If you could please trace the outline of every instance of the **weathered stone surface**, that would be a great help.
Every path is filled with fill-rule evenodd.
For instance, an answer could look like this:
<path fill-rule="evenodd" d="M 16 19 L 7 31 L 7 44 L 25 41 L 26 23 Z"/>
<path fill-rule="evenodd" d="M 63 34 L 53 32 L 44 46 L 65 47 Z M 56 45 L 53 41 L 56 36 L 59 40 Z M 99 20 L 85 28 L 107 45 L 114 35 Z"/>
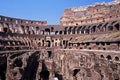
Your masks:
<path fill-rule="evenodd" d="M 90 6 L 75 8 L 66 9 L 61 19 L 61 21 L 60 25 L 47 25 L 47 21 L 36 21 L 28 20 L 13 18 L 2 16 L 0 16 L 0 80 L 120 80 L 120 10 L 119 12 L 120 4 L 119 2 L 113 2 L 109 3 L 105 3 L 97 4 Z M 88 21 L 92 19 L 92 22 Z M 83 22 L 80 21 L 83 20 Z M 83 19 L 84 16 L 84 21 Z"/>

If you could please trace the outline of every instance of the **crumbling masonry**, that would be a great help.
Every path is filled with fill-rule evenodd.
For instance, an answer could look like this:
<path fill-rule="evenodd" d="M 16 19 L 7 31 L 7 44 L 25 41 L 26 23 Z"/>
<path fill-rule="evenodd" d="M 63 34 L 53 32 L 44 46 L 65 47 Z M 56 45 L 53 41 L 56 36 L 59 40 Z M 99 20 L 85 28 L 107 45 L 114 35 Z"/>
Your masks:
<path fill-rule="evenodd" d="M 63 15 L 60 20 L 60 25 L 47 25 L 47 21 L 37 21 L 21 19 L 16 18 L 12 18 L 4 16 L 0 16 L 0 80 L 120 80 L 120 3 L 118 2 L 110 2 L 108 3 L 98 3 L 93 5 L 82 7 L 70 8 L 65 10 Z"/>

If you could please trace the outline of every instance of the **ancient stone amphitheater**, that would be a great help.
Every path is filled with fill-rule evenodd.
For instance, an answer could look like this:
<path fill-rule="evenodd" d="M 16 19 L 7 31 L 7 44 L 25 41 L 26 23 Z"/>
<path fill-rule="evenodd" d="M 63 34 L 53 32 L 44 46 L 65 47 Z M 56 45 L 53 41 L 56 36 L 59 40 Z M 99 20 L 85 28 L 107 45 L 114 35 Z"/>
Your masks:
<path fill-rule="evenodd" d="M 65 9 L 64 13 L 60 20 L 60 25 L 47 25 L 47 21 L 37 21 L 21 19 L 8 17 L 4 16 L 0 16 L 0 80 L 120 80 L 120 3 L 113 1 L 115 2 L 103 3 L 95 3 L 97 4 L 87 6 Z"/>

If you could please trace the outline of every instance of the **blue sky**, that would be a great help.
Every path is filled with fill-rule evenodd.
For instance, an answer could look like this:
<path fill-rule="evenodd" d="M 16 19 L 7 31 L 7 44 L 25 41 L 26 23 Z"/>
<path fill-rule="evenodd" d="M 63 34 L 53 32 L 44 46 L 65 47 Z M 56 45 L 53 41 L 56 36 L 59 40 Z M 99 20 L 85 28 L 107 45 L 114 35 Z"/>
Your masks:
<path fill-rule="evenodd" d="M 60 18 L 62 15 L 64 11 L 64 9 L 73 7 L 77 7 L 82 6 L 89 5 L 93 4 L 97 2 L 109 2 L 113 0 L 1 0 L 0 3 L 0 15 L 8 16 L 13 17 L 26 19 L 35 20 L 45 20 L 49 23 L 47 24 L 59 24 Z"/>

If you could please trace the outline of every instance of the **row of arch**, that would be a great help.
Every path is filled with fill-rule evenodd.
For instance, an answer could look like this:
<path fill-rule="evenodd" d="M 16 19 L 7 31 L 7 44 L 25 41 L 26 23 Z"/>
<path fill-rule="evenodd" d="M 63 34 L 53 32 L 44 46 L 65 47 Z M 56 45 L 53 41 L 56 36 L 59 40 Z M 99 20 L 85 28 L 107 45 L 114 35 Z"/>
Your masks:
<path fill-rule="evenodd" d="M 116 56 L 112 57 L 111 55 L 107 55 L 106 58 L 102 53 L 100 56 L 101 59 L 105 59 L 105 58 L 110 61 L 111 60 L 119 61 L 120 60 L 119 56 Z"/>
<path fill-rule="evenodd" d="M 2 16 L 0 16 L 0 21 L 4 22 L 8 22 L 16 24 L 23 24 L 36 25 L 46 25 L 48 23 L 45 21 L 39 21 L 29 20 L 21 19 L 13 18 Z"/>
<path fill-rule="evenodd" d="M 60 26 L 52 27 L 46 26 L 42 27 L 36 26 L 38 27 L 32 26 L 16 25 L 16 24 L 0 23 L 0 32 L 7 32 L 5 33 L 9 32 L 14 33 L 29 34 L 42 35 L 59 35 L 64 34 L 62 35 L 67 34 L 88 34 L 101 32 L 112 31 L 119 31 L 120 29 L 120 22 L 118 21 L 113 21 L 111 22 L 101 23 L 99 24 L 91 25 L 75 26 L 68 26 L 58 27 Z"/>

